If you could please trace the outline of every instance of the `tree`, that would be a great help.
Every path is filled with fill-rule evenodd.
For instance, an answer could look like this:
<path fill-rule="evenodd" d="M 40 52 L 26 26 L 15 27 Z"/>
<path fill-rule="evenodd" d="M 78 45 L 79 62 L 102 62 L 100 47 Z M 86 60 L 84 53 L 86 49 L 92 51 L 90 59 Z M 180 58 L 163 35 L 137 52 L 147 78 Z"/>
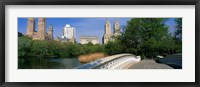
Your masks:
<path fill-rule="evenodd" d="M 175 34 L 176 39 L 181 40 L 182 40 L 182 18 L 179 18 L 175 19 L 176 24 L 175 29 L 176 29 Z"/>
<path fill-rule="evenodd" d="M 175 34 L 175 38 L 176 42 L 175 43 L 177 44 L 176 49 L 177 54 L 178 53 L 182 53 L 182 18 L 178 18 L 176 19 L 175 20 L 176 24 L 175 29 L 176 29 Z"/>
<path fill-rule="evenodd" d="M 64 48 L 63 45 L 64 44 L 59 43 L 61 42 L 55 41 L 51 40 L 53 41 L 48 41 L 48 55 L 52 56 L 56 56 L 57 57 L 61 56 L 62 49 Z"/>
<path fill-rule="evenodd" d="M 33 56 L 38 56 L 42 57 L 43 56 L 48 55 L 48 42 L 44 40 L 45 41 L 39 40 L 34 40 L 33 42 L 32 40 L 32 45 L 30 50 L 30 54 Z"/>
<path fill-rule="evenodd" d="M 22 36 L 18 38 L 18 56 L 23 57 L 29 56 L 28 55 L 29 51 L 30 52 L 31 43 L 32 41 L 30 40 L 32 39 L 26 36 Z"/>
<path fill-rule="evenodd" d="M 104 52 L 109 55 L 113 55 L 117 54 L 122 53 L 122 46 L 119 40 L 114 40 L 116 41 L 110 41 L 106 44 L 105 44 L 104 48 Z"/>
<path fill-rule="evenodd" d="M 20 32 L 18 32 L 18 37 L 20 37 L 25 36 Z"/>
<path fill-rule="evenodd" d="M 122 33 L 121 40 L 122 44 L 125 46 L 126 52 L 132 53 L 137 55 L 141 55 L 141 54 L 146 56 L 150 58 L 151 57 L 156 57 L 159 53 L 160 47 L 162 47 L 161 41 L 166 40 L 168 33 L 168 28 L 165 24 L 165 23 L 167 20 L 168 19 L 160 18 L 135 18 L 130 20 L 125 28 L 124 32 Z"/>
<path fill-rule="evenodd" d="M 79 50 L 76 44 L 71 43 L 67 44 L 66 52 L 67 50 L 66 54 L 68 54 L 68 57 L 77 57 L 79 54 L 78 55 L 79 51 L 78 53 Z"/>

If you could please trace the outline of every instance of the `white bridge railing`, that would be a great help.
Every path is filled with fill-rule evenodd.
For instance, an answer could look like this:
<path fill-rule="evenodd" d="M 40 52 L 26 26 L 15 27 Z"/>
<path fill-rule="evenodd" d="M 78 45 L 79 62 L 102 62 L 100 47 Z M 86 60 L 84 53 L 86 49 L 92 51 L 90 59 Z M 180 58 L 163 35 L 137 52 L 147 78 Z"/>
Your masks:
<path fill-rule="evenodd" d="M 129 63 L 136 63 L 140 61 L 142 59 L 138 56 L 137 56 L 130 54 L 119 54 L 111 56 L 105 58 L 99 59 L 95 61 L 85 64 L 75 68 L 76 69 L 123 69 L 127 67 L 125 66 Z"/>
<path fill-rule="evenodd" d="M 102 65 L 100 68 L 101 69 L 123 69 L 127 68 L 127 65 L 132 63 L 136 63 L 140 61 L 140 58 L 133 58 L 133 56 L 124 56 L 126 57 L 119 58 L 107 63 L 107 64 Z"/>

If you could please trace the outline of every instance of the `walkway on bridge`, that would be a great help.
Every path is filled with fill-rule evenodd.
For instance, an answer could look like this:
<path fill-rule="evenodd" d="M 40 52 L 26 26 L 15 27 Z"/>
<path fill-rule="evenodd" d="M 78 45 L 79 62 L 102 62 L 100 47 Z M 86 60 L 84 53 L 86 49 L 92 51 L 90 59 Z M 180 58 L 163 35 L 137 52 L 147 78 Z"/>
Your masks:
<path fill-rule="evenodd" d="M 149 59 L 141 60 L 140 56 L 136 56 L 132 54 L 119 54 L 111 56 L 105 58 L 99 59 L 95 61 L 88 63 L 82 65 L 75 68 L 76 69 L 177 69 L 181 69 L 182 65 L 182 56 L 180 55 L 175 55 L 160 59 L 155 60 Z"/>
<path fill-rule="evenodd" d="M 128 69 L 173 69 L 173 68 L 165 64 L 156 63 L 154 60 L 143 60 L 139 62 L 131 65 L 129 65 Z"/>

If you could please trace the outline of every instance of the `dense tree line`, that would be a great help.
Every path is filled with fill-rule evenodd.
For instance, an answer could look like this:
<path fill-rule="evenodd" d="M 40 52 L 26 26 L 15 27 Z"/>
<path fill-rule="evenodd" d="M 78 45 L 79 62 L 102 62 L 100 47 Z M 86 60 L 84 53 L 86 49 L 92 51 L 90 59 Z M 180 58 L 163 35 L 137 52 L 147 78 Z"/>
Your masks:
<path fill-rule="evenodd" d="M 121 51 L 117 50 L 115 52 L 127 53 L 131 53 L 137 55 L 141 55 L 142 58 L 156 58 L 156 56 L 160 55 L 164 56 L 172 54 L 181 53 L 182 51 L 182 19 L 180 18 L 175 19 L 176 24 L 176 28 L 175 29 L 174 34 L 169 32 L 169 27 L 164 23 L 169 19 L 161 18 L 133 18 L 135 19 L 131 19 L 123 29 L 122 35 L 119 37 L 118 38 L 117 42 L 111 42 L 120 46 L 115 45 L 119 48 L 111 48 L 114 49 L 121 49 Z"/>
<path fill-rule="evenodd" d="M 21 57 L 36 57 L 34 56 L 43 57 L 58 57 L 69 58 L 78 57 L 78 56 L 90 53 L 103 52 L 103 45 L 98 44 L 94 44 L 90 43 L 82 45 L 83 44 L 76 44 L 63 42 L 53 41 L 55 40 L 50 41 L 44 40 L 30 40 L 32 39 L 26 36 L 21 36 L 23 37 L 19 37 L 18 46 L 18 56 Z"/>

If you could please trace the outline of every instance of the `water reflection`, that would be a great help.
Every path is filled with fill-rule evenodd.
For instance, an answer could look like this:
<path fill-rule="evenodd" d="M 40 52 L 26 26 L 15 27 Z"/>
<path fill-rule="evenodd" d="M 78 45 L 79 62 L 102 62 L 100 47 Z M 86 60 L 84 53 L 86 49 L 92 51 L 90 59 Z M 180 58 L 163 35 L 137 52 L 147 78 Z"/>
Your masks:
<path fill-rule="evenodd" d="M 71 69 L 81 65 L 81 64 L 78 59 L 79 58 L 19 58 L 18 61 L 18 69 Z"/>

